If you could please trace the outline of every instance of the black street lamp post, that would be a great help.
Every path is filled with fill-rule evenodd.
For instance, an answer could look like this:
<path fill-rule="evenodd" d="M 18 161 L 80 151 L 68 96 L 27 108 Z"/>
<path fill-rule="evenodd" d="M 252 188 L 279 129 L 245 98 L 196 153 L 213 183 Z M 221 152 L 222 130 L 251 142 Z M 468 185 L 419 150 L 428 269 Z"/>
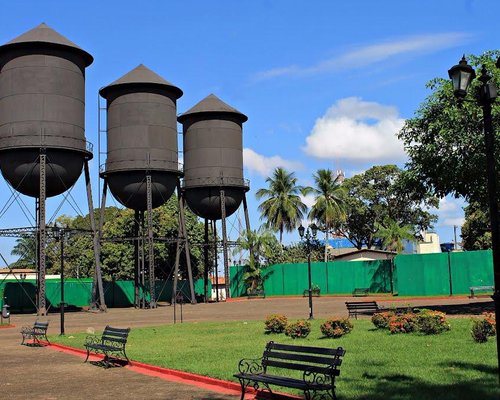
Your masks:
<path fill-rule="evenodd" d="M 314 319 L 313 314 L 312 289 L 311 263 L 312 241 L 316 239 L 317 232 L 318 230 L 317 226 L 313 223 L 306 229 L 301 225 L 298 229 L 299 234 L 301 238 L 301 240 L 305 239 L 306 246 L 307 250 L 308 264 L 308 286 L 309 308 L 309 318 L 310 320 Z"/>
<path fill-rule="evenodd" d="M 496 183 L 495 158 L 495 139 L 492 122 L 492 104 L 495 100 L 497 96 L 497 88 L 493 82 L 489 82 L 491 78 L 488 74 L 486 67 L 483 65 L 479 79 L 481 84 L 477 100 L 483 111 L 484 136 L 485 146 L 487 183 L 490 217 L 492 244 L 494 279 L 494 285 L 495 289 L 492 297 L 494 301 L 495 306 L 497 353 L 498 359 L 499 373 L 500 375 L 500 336 L 499 332 L 500 308 L 500 232 L 498 198 Z M 475 77 L 475 72 L 473 68 L 467 64 L 464 56 L 460 62 L 448 71 L 453 83 L 455 96 L 459 99 L 463 100 L 467 94 L 467 90 L 471 82 Z M 496 63 L 496 67 L 500 69 L 500 56 Z"/>

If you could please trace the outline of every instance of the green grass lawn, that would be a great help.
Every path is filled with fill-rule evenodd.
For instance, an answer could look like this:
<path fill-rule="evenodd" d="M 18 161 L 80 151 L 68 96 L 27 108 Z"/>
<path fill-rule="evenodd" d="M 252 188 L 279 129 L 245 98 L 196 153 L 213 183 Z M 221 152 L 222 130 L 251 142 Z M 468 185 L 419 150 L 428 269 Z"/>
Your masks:
<path fill-rule="evenodd" d="M 494 339 L 484 344 L 475 344 L 470 335 L 471 319 L 450 319 L 451 331 L 430 337 L 418 333 L 391 335 L 386 331 L 376 330 L 369 320 L 354 321 L 354 331 L 341 339 L 322 339 L 319 327 L 322 320 L 312 321 L 312 332 L 307 339 L 291 339 L 283 335 L 265 335 L 262 321 L 186 323 L 159 327 L 133 328 L 127 346 L 127 353 L 131 359 L 151 364 L 234 381 L 232 376 L 237 370 L 238 361 L 242 358 L 260 357 L 267 341 L 327 347 L 342 347 L 347 350 L 337 383 L 337 394 L 340 400 L 407 400 L 412 399 L 427 400 L 487 400 L 500 398 L 496 364 L 496 348 Z M 82 348 L 86 333 L 63 337 L 51 336 L 51 341 Z M 279 391 L 287 391 L 284 387 Z"/>

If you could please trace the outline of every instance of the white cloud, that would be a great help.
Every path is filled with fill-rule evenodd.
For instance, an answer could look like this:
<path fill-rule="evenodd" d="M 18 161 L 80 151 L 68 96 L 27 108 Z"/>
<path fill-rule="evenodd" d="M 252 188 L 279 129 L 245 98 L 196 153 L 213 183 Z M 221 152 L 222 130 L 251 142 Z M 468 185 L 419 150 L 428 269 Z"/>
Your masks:
<path fill-rule="evenodd" d="M 269 157 L 267 157 L 257 153 L 253 150 L 249 148 L 245 148 L 243 151 L 243 158 L 244 166 L 251 171 L 253 171 L 264 177 L 267 177 L 271 175 L 273 170 L 277 167 L 282 167 L 288 170 L 298 170 L 303 168 L 302 164 L 298 162 L 283 159 L 283 158 L 277 155 Z"/>
<path fill-rule="evenodd" d="M 323 117 L 318 118 L 310 134 L 306 139 L 304 150 L 308 155 L 321 159 L 347 160 L 353 162 L 376 162 L 381 161 L 398 162 L 403 161 L 406 157 L 403 149 L 403 145 L 395 136 L 404 124 L 404 119 L 400 118 L 396 107 L 386 106 L 373 102 L 368 102 L 356 97 L 351 97 L 340 100 L 328 109 Z"/>
<path fill-rule="evenodd" d="M 314 195 L 310 194 L 309 194 L 305 196 L 300 195 L 300 197 L 302 201 L 309 209 L 313 206 L 315 202 L 315 198 Z"/>
<path fill-rule="evenodd" d="M 394 57 L 407 54 L 428 54 L 439 51 L 443 49 L 461 46 L 472 38 L 471 34 L 460 32 L 448 32 L 444 33 L 417 35 L 395 40 L 378 43 L 355 49 L 330 59 L 321 61 L 314 65 L 302 67 L 295 65 L 275 68 L 255 74 L 254 80 L 258 81 L 286 76 L 302 76 L 313 75 L 354 68 L 358 68 L 363 67 L 387 60 Z"/>
<path fill-rule="evenodd" d="M 439 224 L 440 226 L 444 226 L 451 227 L 456 226 L 460 227 L 464 224 L 465 220 L 465 218 L 463 217 L 457 217 L 455 218 L 447 218 L 443 220 Z"/>
<path fill-rule="evenodd" d="M 463 208 L 467 205 L 466 204 L 463 199 L 459 198 L 458 199 L 451 196 L 449 196 L 440 199 L 439 204 L 439 208 L 432 208 L 428 211 L 438 216 L 438 221 L 436 225 L 442 227 L 451 227 L 456 226 L 461 227 L 465 221 Z"/>

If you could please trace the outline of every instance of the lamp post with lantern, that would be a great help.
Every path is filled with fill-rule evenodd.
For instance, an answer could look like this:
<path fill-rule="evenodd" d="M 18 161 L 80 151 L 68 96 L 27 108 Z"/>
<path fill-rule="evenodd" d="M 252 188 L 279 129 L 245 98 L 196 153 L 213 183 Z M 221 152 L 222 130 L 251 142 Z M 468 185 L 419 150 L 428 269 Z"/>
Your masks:
<path fill-rule="evenodd" d="M 318 228 L 313 222 L 307 229 L 301 225 L 298 230 L 301 240 L 305 240 L 307 253 L 308 265 L 308 286 L 309 308 L 309 318 L 310 320 L 314 319 L 313 314 L 312 289 L 311 263 L 312 241 L 316 239 Z"/>
<path fill-rule="evenodd" d="M 478 104 L 482 107 L 483 115 L 483 122 L 486 162 L 486 171 L 489 207 L 491 231 L 493 263 L 494 281 L 494 293 L 492 297 L 495 305 L 497 351 L 498 357 L 499 373 L 500 375 L 500 337 L 498 324 L 500 319 L 500 234 L 498 197 L 495 166 L 495 134 L 493 130 L 492 117 L 492 106 L 497 96 L 497 89 L 494 83 L 489 81 L 493 78 L 489 75 L 485 65 L 483 65 L 478 79 L 481 83 L 477 97 Z M 451 68 L 448 72 L 453 84 L 454 92 L 455 97 L 460 101 L 464 101 L 469 87 L 471 83 L 476 76 L 474 69 L 468 65 L 464 55 L 459 63 Z M 496 67 L 500 69 L 500 56 L 496 62 Z"/>

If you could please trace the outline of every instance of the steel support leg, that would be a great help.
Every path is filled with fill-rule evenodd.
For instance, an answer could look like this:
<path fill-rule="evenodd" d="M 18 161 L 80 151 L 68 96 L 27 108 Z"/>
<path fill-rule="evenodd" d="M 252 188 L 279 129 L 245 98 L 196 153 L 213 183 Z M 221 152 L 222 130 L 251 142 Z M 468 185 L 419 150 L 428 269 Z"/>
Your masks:
<path fill-rule="evenodd" d="M 204 252 L 204 301 L 208 303 L 208 292 L 209 266 L 209 249 L 208 240 L 209 232 L 208 219 L 205 219 L 204 222 L 205 226 L 204 237 L 204 244 L 203 248 Z"/>
<path fill-rule="evenodd" d="M 39 244 L 38 246 L 39 250 L 38 254 L 39 258 L 38 260 L 39 268 L 39 285 L 37 311 L 39 315 L 46 315 L 46 301 L 45 297 L 46 291 L 46 207 L 46 155 L 44 151 L 41 151 L 39 159 L 39 166 L 40 170 L 39 181 L 39 196 L 38 219 L 38 238 Z"/>
<path fill-rule="evenodd" d="M 149 308 L 156 308 L 155 278 L 154 261 L 154 253 L 153 232 L 152 209 L 152 183 L 151 176 L 149 173 L 146 177 L 147 205 L 147 219 L 148 257 L 149 287 L 150 297 Z"/>
<path fill-rule="evenodd" d="M 226 218 L 225 195 L 225 191 L 220 189 L 220 204 L 221 208 L 222 228 L 223 251 L 224 271 L 226 299 L 231 297 L 230 291 L 229 272 L 229 265 L 228 254 L 227 241 Z"/>
<path fill-rule="evenodd" d="M 134 222 L 134 228 L 133 232 L 134 238 L 133 244 L 134 242 L 134 308 L 140 308 L 140 288 L 139 290 L 140 282 L 140 272 L 139 249 L 139 211 L 135 209 Z"/>
<path fill-rule="evenodd" d="M 215 277 L 216 297 L 216 301 L 219 302 L 219 290 L 218 283 L 219 283 L 218 276 L 218 252 L 217 237 L 217 233 L 216 222 L 217 221 L 213 220 L 213 224 L 214 242 L 214 265 Z"/>
<path fill-rule="evenodd" d="M 96 231 L 96 227 L 91 187 L 90 172 L 89 174 L 88 160 L 85 160 L 84 165 L 84 171 L 86 184 L 88 205 L 89 209 L 89 216 L 92 234 L 95 259 L 95 267 L 94 282 L 92 296 L 92 302 L 95 306 L 97 302 L 97 297 L 95 292 L 96 286 L 99 293 L 99 311 L 106 311 L 106 306 L 104 297 L 104 293 L 102 279 L 100 257 L 100 239 Z"/>
<path fill-rule="evenodd" d="M 186 263 L 188 275 L 189 284 L 191 299 L 191 304 L 196 304 L 196 300 L 195 296 L 193 278 L 191 262 L 190 255 L 190 249 L 186 226 L 185 222 L 184 205 L 184 200 L 182 195 L 179 195 L 179 209 L 180 229 L 182 230 L 182 234 L 184 243 L 184 247 L 186 259 Z M 178 193 L 181 194 L 180 185 L 179 185 L 178 189 Z"/>

